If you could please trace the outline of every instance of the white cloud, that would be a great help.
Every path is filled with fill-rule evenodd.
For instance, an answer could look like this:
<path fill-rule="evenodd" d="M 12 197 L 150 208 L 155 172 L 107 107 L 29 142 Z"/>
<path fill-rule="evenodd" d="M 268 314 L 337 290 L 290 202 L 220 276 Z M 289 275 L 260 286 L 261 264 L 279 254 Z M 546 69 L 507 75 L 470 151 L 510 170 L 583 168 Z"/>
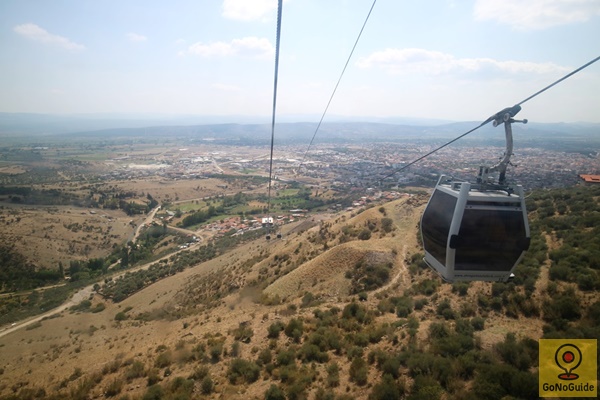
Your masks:
<path fill-rule="evenodd" d="M 127 39 L 133 42 L 142 42 L 147 40 L 147 38 L 146 36 L 131 32 L 126 34 Z"/>
<path fill-rule="evenodd" d="M 236 55 L 241 55 L 259 58 L 268 57 L 274 54 L 274 48 L 268 39 L 264 38 L 250 37 L 246 37 L 241 39 L 235 39 L 228 43 L 219 41 L 207 44 L 198 42 L 189 46 L 188 51 L 189 54 L 198 55 L 204 57 L 220 57 Z"/>
<path fill-rule="evenodd" d="M 85 46 L 76 43 L 64 37 L 50 33 L 37 25 L 32 23 L 27 23 L 15 26 L 13 30 L 17 33 L 32 40 L 46 44 L 55 45 L 62 47 L 69 50 L 84 50 Z"/>
<path fill-rule="evenodd" d="M 595 16 L 600 16 L 600 1 L 595 0 L 476 0 L 474 8 L 474 16 L 477 21 L 494 20 L 520 30 L 539 30 L 567 24 L 584 22 Z"/>
<path fill-rule="evenodd" d="M 277 9 L 277 0 L 223 0 L 223 12 L 222 14 L 225 18 L 248 21 L 253 20 L 265 20 L 272 11 Z"/>
<path fill-rule="evenodd" d="M 375 52 L 368 56 L 358 60 L 357 65 L 361 68 L 381 68 L 391 73 L 402 74 L 409 74 L 414 73 L 430 75 L 465 73 L 473 74 L 478 73 L 506 73 L 510 74 L 527 73 L 543 74 L 569 71 L 569 69 L 552 63 L 539 63 L 515 61 L 501 61 L 489 58 L 457 58 L 450 54 L 422 49 L 408 48 L 406 49 L 386 49 L 382 51 Z"/>

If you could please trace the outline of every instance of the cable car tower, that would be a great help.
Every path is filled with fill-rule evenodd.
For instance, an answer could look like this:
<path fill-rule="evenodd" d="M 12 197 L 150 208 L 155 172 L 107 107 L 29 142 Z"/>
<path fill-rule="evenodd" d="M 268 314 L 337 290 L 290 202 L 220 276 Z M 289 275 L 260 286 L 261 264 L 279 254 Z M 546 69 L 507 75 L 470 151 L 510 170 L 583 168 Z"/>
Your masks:
<path fill-rule="evenodd" d="M 505 109 L 490 117 L 486 122 L 492 122 L 495 127 L 504 123 L 506 142 L 506 152 L 499 163 L 491 167 L 481 166 L 475 183 L 459 181 L 444 175 L 440 176 L 432 195 L 421 218 L 421 232 L 425 254 L 425 262 L 445 280 L 449 282 L 460 281 L 496 281 L 505 282 L 514 278 L 513 270 L 521 260 L 530 243 L 530 233 L 525 204 L 523 189 L 520 185 L 510 185 L 506 183 L 506 171 L 513 150 L 512 123 L 527 123 L 527 120 L 514 120 L 515 115 L 521 110 L 520 104 Z"/>

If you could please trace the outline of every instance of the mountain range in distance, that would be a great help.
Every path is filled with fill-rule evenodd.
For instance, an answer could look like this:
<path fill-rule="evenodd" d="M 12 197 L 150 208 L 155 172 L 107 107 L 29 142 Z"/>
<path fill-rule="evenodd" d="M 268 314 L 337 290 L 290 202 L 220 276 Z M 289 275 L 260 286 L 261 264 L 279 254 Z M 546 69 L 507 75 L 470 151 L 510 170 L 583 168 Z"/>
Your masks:
<path fill-rule="evenodd" d="M 0 113 L 0 137 L 11 143 L 49 143 L 57 141 L 72 140 L 98 141 L 141 138 L 148 139 L 168 139 L 188 141 L 210 141 L 217 144 L 262 145 L 270 143 L 271 123 L 268 117 L 171 115 L 129 114 L 88 114 L 66 115 L 20 113 Z M 402 141 L 433 142 L 453 139 L 478 126 L 482 121 L 457 122 L 429 119 L 403 118 L 370 118 L 329 116 L 321 125 L 315 137 L 316 143 L 371 142 L 395 142 Z M 549 144 L 552 148 L 558 143 L 566 143 L 576 151 L 580 147 L 588 151 L 600 151 L 600 123 L 540 123 L 530 122 L 526 124 L 513 124 L 515 143 L 544 147 Z M 277 144 L 296 144 L 309 143 L 316 131 L 318 122 L 292 122 L 302 120 L 319 121 L 315 116 L 291 115 L 277 118 L 275 128 L 275 139 Z M 490 122 L 461 140 L 468 143 L 504 145 L 504 130 L 501 126 L 494 128 Z"/>

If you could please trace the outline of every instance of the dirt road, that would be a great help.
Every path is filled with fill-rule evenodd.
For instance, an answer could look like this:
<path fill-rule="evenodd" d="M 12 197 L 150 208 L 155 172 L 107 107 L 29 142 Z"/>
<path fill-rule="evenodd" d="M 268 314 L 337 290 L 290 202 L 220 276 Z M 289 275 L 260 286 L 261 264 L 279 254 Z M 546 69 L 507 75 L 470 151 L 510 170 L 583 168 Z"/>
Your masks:
<path fill-rule="evenodd" d="M 2 337 L 13 332 L 26 327 L 40 321 L 45 318 L 63 311 L 73 306 L 78 304 L 85 299 L 89 298 L 93 291 L 94 284 L 87 286 L 77 292 L 67 301 L 60 306 L 42 314 L 13 324 L 0 332 L 0 337 Z"/>

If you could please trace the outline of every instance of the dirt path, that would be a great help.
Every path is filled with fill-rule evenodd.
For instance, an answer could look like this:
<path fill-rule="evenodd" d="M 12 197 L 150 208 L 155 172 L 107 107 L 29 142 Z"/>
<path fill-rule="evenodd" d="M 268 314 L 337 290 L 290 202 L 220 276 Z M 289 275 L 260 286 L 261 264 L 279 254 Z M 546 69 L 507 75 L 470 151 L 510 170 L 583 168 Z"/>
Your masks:
<path fill-rule="evenodd" d="M 139 235 L 143 227 L 151 224 L 157 211 L 162 207 L 158 206 L 153 209 L 150 212 L 144 221 L 137 226 L 135 230 L 134 234 L 131 240 L 134 244 L 136 242 Z"/>
<path fill-rule="evenodd" d="M 26 327 L 54 314 L 64 311 L 90 297 L 94 291 L 93 287 L 96 283 L 101 285 L 108 276 L 103 276 L 100 280 L 85 287 L 76 292 L 71 298 L 61 305 L 42 314 L 25 319 L 17 322 L 8 327 L 5 327 L 4 330 L 0 330 L 0 337 L 1 337 Z M 110 276 L 114 279 L 117 279 L 125 274 L 149 268 L 153 264 L 163 259 L 167 259 L 179 253 L 196 249 L 197 245 L 193 245 L 187 248 L 182 249 L 164 256 L 160 259 L 149 262 L 140 266 L 122 271 L 117 274 Z"/>
<path fill-rule="evenodd" d="M 399 280 L 405 276 L 408 276 L 408 269 L 405 262 L 407 249 L 407 245 L 403 245 L 401 257 L 401 264 L 399 269 L 397 273 L 388 283 L 377 289 L 376 289 L 371 293 L 373 296 L 391 287 L 396 284 Z"/>
<path fill-rule="evenodd" d="M 34 289 L 24 291 L 14 292 L 4 293 L 0 294 L 0 298 L 5 297 L 15 296 L 20 296 L 28 294 L 30 294 L 35 291 L 36 292 L 40 292 L 53 288 L 60 287 L 66 285 L 66 283 L 61 283 L 57 284 L 40 287 L 38 287 Z"/>
<path fill-rule="evenodd" d="M 93 288 L 94 284 L 85 287 L 77 292 L 68 300 L 60 306 L 44 313 L 13 324 L 9 327 L 0 332 L 0 337 L 1 337 L 31 325 L 42 320 L 47 317 L 61 312 L 79 303 L 90 296 L 93 292 Z"/>

